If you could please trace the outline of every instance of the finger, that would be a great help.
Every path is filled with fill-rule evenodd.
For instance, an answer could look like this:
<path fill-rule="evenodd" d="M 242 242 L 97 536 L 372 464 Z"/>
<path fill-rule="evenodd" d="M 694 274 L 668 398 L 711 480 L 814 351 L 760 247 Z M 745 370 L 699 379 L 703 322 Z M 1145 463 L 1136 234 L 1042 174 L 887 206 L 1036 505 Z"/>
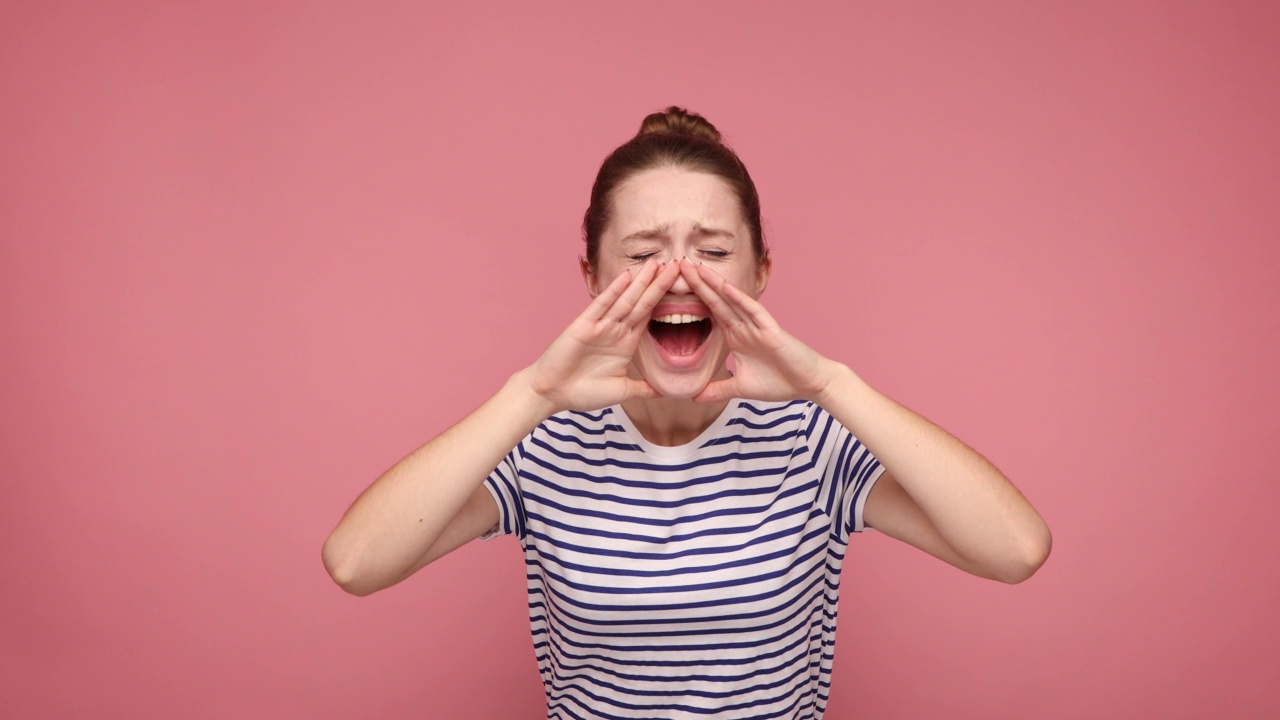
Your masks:
<path fill-rule="evenodd" d="M 627 318 L 631 310 L 649 285 L 657 271 L 657 262 L 647 258 L 629 284 L 606 312 L 606 318 L 617 321 L 621 321 Z"/>
<path fill-rule="evenodd" d="M 720 277 L 704 266 L 696 265 L 691 260 L 681 260 L 681 273 L 695 293 L 708 307 L 716 320 L 726 324 L 734 324 L 743 322 L 733 308 L 713 284 L 714 280 Z M 700 272 L 703 268 L 712 275 L 710 280 L 703 276 Z"/>
<path fill-rule="evenodd" d="M 644 380 L 640 380 L 628 378 L 626 381 L 626 397 L 621 402 L 625 402 L 632 399 L 655 399 L 661 397 L 661 394 Z"/>
<path fill-rule="evenodd" d="M 741 290 L 728 279 L 724 278 L 720 290 L 721 294 L 742 318 L 751 321 L 757 328 L 766 329 L 776 324 L 772 317 L 760 302 Z"/>
<path fill-rule="evenodd" d="M 737 377 L 724 380 L 716 381 L 710 383 L 700 392 L 692 398 L 695 402 L 704 403 L 718 402 L 736 397 L 738 398 Z"/>
<path fill-rule="evenodd" d="M 582 313 L 581 317 L 592 321 L 601 319 L 632 280 L 632 271 L 628 268 L 618 275 L 603 292 L 599 293 Z"/>
<path fill-rule="evenodd" d="M 637 325 L 648 321 L 653 310 L 674 284 L 676 279 L 681 274 L 680 263 L 672 262 L 665 265 L 654 277 L 626 319 L 630 324 Z"/>

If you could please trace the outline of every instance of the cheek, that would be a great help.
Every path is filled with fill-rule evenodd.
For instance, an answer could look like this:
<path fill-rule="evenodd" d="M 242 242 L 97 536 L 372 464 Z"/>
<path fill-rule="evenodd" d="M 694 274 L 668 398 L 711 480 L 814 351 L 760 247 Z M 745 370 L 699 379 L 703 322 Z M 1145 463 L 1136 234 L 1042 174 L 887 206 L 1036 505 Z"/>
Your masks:
<path fill-rule="evenodd" d="M 588 290 L 593 297 L 608 288 L 621 272 L 622 268 L 615 267 L 610 265 L 602 264 L 596 268 L 595 273 L 589 274 L 586 278 Z"/>
<path fill-rule="evenodd" d="M 596 273 L 596 283 L 593 289 L 593 296 L 598 294 L 610 286 L 616 279 L 620 273 L 619 271 L 613 271 L 601 269 Z"/>
<path fill-rule="evenodd" d="M 728 276 L 729 280 L 739 289 L 754 297 L 757 293 L 758 287 L 758 277 L 754 264 L 745 264 L 740 266 L 735 266 L 732 271 Z"/>

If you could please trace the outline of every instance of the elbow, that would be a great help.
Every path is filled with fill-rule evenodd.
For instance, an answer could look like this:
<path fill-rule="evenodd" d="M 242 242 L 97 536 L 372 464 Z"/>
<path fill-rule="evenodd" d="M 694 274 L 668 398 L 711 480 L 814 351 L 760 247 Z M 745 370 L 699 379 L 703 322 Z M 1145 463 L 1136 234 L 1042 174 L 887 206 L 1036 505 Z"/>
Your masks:
<path fill-rule="evenodd" d="M 1020 539 L 1016 544 L 1018 551 L 1009 561 L 997 579 L 1008 584 L 1019 584 L 1033 576 L 1048 559 L 1052 546 L 1052 537 L 1047 526 L 1042 522 L 1037 530 Z"/>
<path fill-rule="evenodd" d="M 361 571 L 358 554 L 348 544 L 341 541 L 336 532 L 325 541 L 322 550 L 322 562 L 331 579 L 347 593 L 362 597 L 372 594 L 379 588 L 370 584 Z"/>

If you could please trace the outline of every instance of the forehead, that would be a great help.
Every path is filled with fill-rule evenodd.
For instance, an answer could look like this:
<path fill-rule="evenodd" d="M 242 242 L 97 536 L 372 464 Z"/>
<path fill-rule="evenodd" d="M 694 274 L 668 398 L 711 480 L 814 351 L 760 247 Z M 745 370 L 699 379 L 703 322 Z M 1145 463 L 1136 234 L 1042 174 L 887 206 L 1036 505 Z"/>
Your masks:
<path fill-rule="evenodd" d="M 745 224 L 737 197 L 725 181 L 715 175 L 673 168 L 655 168 L 638 173 L 619 185 L 613 197 L 613 217 L 605 236 L 623 237 L 632 233 L 662 226 L 687 229 L 696 225 L 728 229 L 743 239 Z"/>

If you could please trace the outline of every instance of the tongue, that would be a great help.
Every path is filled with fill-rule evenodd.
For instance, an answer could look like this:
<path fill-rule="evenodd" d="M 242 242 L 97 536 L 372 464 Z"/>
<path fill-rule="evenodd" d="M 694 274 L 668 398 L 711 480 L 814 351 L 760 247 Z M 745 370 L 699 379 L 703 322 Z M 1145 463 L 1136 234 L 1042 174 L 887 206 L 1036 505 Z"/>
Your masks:
<path fill-rule="evenodd" d="M 673 355 L 689 355 L 695 352 L 703 339 L 703 322 L 673 324 L 654 322 L 650 323 L 650 331 L 656 342 Z"/>

